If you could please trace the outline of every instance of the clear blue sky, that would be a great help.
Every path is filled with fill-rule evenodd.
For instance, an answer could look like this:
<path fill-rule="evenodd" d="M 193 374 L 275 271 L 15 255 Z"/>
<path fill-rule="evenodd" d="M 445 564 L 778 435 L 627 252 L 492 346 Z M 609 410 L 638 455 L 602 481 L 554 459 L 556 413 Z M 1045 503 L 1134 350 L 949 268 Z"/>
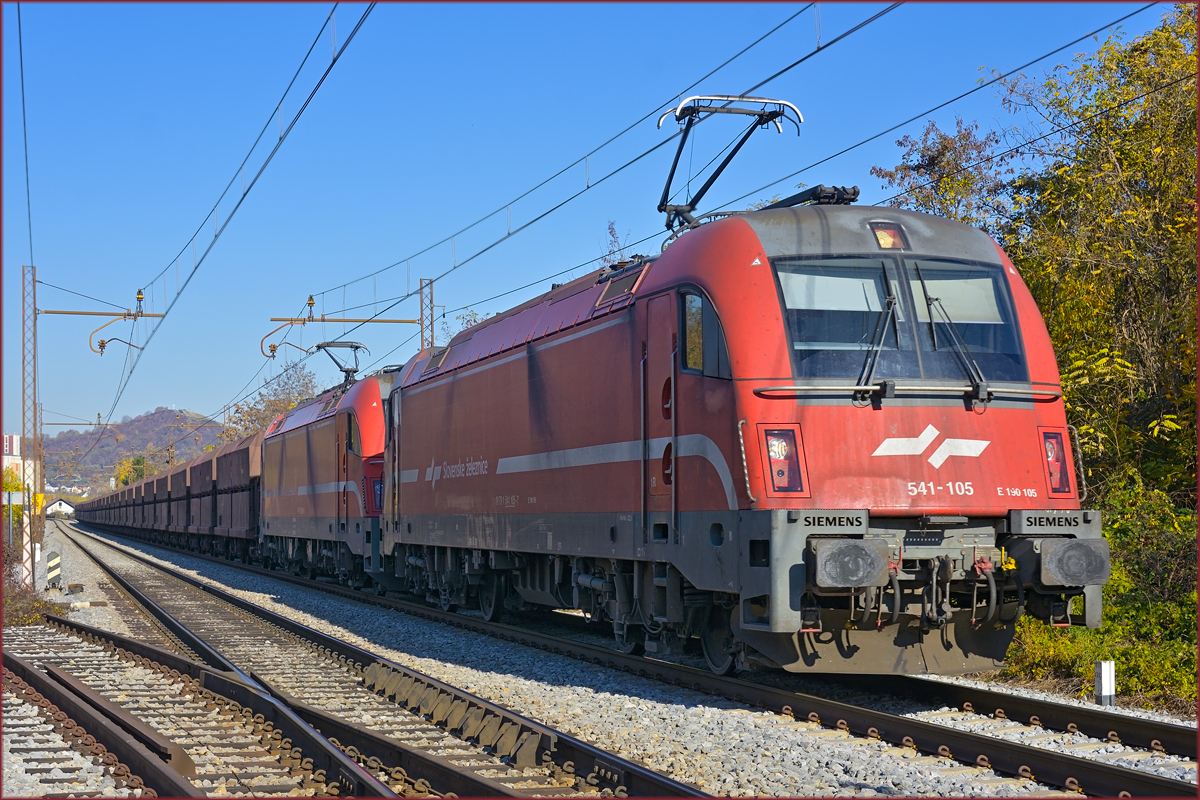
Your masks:
<path fill-rule="evenodd" d="M 801 8 L 799 4 L 625 4 L 379 5 L 372 13 L 149 345 L 112 419 L 166 406 L 216 413 L 264 366 L 258 342 L 274 325 L 267 318 L 296 314 L 308 296 L 399 261 L 510 201 L 661 105 Z M 151 285 L 201 224 L 268 117 L 330 10 L 330 4 L 27 4 L 22 13 L 34 256 L 40 279 L 126 307 L 144 287 L 158 313 L 176 289 L 176 268 Z M 1139 8 L 1123 3 L 913 4 L 900 7 L 755 92 L 793 101 L 805 116 L 802 134 L 757 133 L 700 208 L 718 206 L 968 90 L 992 69 L 1006 71 Z M 602 255 L 609 219 L 632 241 L 663 230 L 656 205 L 675 146 L 668 145 L 444 278 L 434 290 L 438 304 L 499 312 L 548 288 L 548 280 L 498 300 L 485 299 Z M 20 266 L 29 262 L 22 141 L 16 5 L 3 5 L 3 426 L 6 433 L 20 426 Z M 40 320 L 41 393 L 47 421 L 109 413 L 127 352 L 117 343 L 101 358 L 86 344 L 98 318 L 42 316 Z M 808 10 L 691 92 L 737 94 L 886 7 L 869 3 L 823 4 Z M 509 215 L 503 212 L 471 231 L 382 275 L 318 297 L 318 314 L 401 294 L 420 277 L 438 275 L 505 233 Z M 515 228 L 667 137 L 650 120 L 511 208 Z M 794 191 L 796 182 L 860 185 L 866 204 L 886 197 L 869 168 L 898 162 L 897 137 L 921 130 L 923 119 L 739 204 Z M 1005 114 L 992 87 L 932 115 L 945 128 L 956 114 L 992 130 L 1024 122 Z M 372 325 L 349 337 L 369 345 L 372 362 L 406 340 L 384 363 L 402 363 L 416 350 L 415 326 Z M 702 125 L 680 171 L 698 170 L 740 130 L 727 116 Z M 288 121 L 332 58 L 327 31 L 282 109 Z M 106 307 L 41 285 L 38 296 L 42 308 L 102 310 Z M 366 6 L 352 2 L 336 9 L 336 44 L 340 47 Z M 1127 39 L 1155 26 L 1168 7 L 1160 4 L 1122 24 Z M 1033 79 L 1099 44 L 1089 40 L 1025 71 Z M 307 346 L 343 331 L 296 329 L 289 339 Z M 327 385 L 338 376 L 327 358 L 308 361 Z M 393 319 L 418 316 L 415 297 L 385 314 Z M 268 151 L 261 146 L 250 161 L 248 182 Z M 191 248 L 180 261 L 180 284 L 192 267 Z M 105 329 L 127 339 L 128 322 Z M 662 237 L 635 249 L 654 253 Z M 267 144 L 279 138 L 272 120 Z M 279 370 L 272 362 L 256 380 Z"/>

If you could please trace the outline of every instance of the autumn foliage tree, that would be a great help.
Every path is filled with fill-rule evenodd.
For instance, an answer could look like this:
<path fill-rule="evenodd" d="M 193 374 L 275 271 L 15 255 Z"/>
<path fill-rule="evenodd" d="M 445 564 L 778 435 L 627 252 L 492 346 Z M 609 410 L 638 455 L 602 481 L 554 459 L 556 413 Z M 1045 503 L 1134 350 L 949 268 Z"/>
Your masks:
<path fill-rule="evenodd" d="M 281 373 L 273 379 L 266 382 L 254 398 L 235 404 L 229 411 L 224 428 L 220 436 L 222 441 L 236 441 L 266 429 L 279 414 L 289 411 L 304 401 L 318 394 L 320 390 L 316 375 L 301 362 L 294 362 L 285 367 Z"/>
<path fill-rule="evenodd" d="M 888 201 L 893 207 L 914 209 L 946 217 L 996 233 L 1007 224 L 1011 212 L 1006 190 L 1009 177 L 1015 172 L 1009 164 L 1015 154 L 996 152 L 1001 137 L 994 130 L 980 137 L 978 123 L 967 124 L 956 116 L 956 130 L 952 133 L 944 133 L 934 121 L 928 122 L 919 139 L 906 135 L 896 142 L 904 151 L 901 163 L 894 168 L 872 167 L 871 174 L 884 180 L 887 185 L 901 191 Z"/>
<path fill-rule="evenodd" d="M 1009 655 L 1010 669 L 1023 675 L 1063 678 L 1086 690 L 1094 660 L 1116 659 L 1120 691 L 1194 710 L 1196 695 L 1196 315 L 1197 311 L 1196 230 L 1196 6 L 1178 5 L 1167 13 L 1158 27 L 1128 42 L 1112 35 L 1096 52 L 1054 69 L 1039 82 L 1024 77 L 1004 83 L 1003 105 L 1026 121 L 1013 132 L 982 134 L 959 119 L 954 133 L 944 133 L 930 122 L 920 138 L 903 137 L 901 164 L 871 171 L 897 193 L 888 203 L 957 219 L 987 230 L 1003 245 L 1039 304 L 1058 356 L 1068 420 L 1078 428 L 1091 493 L 1087 505 L 1103 508 L 1114 573 L 1105 590 L 1105 618 L 1100 632 L 1074 628 L 1062 633 L 1023 619 Z"/>
<path fill-rule="evenodd" d="M 1025 80 L 1009 83 L 1006 103 L 1012 109 L 1030 114 L 1054 134 L 1036 143 L 1033 155 L 1046 167 L 1023 175 L 1011 185 L 1015 214 L 1004 244 L 1039 302 L 1073 390 L 1067 399 L 1073 410 L 1094 414 L 1097 402 L 1121 422 L 1106 435 L 1092 428 L 1085 432 L 1084 448 L 1097 481 L 1121 480 L 1122 466 L 1131 466 L 1181 504 L 1196 505 L 1196 99 L 1195 6 L 1179 6 L 1154 30 L 1128 44 L 1110 38 L 1095 55 L 1056 71 L 1039 84 Z M 1100 374 L 1102 384 L 1074 373 L 1081 370 Z M 1112 371 L 1114 353 L 1128 366 Z"/>

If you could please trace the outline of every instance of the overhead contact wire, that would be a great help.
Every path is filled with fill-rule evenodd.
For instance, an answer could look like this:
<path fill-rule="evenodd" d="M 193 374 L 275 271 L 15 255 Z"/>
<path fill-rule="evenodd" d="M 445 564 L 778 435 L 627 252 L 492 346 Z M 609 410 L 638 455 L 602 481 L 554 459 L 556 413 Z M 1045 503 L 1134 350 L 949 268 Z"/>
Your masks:
<path fill-rule="evenodd" d="M 106 418 L 106 423 L 110 420 L 146 348 L 203 262 L 233 218 L 288 136 L 356 35 L 376 4 L 372 2 L 368 6 L 314 87 L 281 135 L 279 139 L 218 230 L 180 288 L 148 335 L 142 347 L 134 357 L 119 381 L 117 391 Z M 99 443 L 98 438 L 89 449 L 89 453 Z"/>
<path fill-rule="evenodd" d="M 380 274 L 449 242 L 458 236 L 505 210 L 580 164 L 661 111 L 662 109 L 671 105 L 671 101 L 667 101 L 646 114 L 587 153 L 513 199 L 464 227 L 427 247 L 389 265 L 318 293 L 325 294 L 341 289 Z M 815 5 L 810 2 L 767 32 L 684 89 L 681 94 L 688 92 L 727 66 Z"/>

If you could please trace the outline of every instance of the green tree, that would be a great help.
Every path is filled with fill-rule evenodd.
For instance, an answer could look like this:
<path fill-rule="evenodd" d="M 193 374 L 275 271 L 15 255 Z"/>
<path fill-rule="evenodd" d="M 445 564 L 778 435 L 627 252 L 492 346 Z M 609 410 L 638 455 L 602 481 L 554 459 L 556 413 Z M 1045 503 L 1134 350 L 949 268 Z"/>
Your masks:
<path fill-rule="evenodd" d="M 1092 494 L 1087 503 L 1102 510 L 1113 563 L 1101 629 L 1057 631 L 1023 618 L 1009 654 L 1010 671 L 1023 676 L 1065 678 L 1086 692 L 1095 659 L 1116 659 L 1120 691 L 1165 705 L 1194 708 L 1196 696 L 1196 63 L 1196 6 L 1178 5 L 1165 14 L 1159 27 L 1127 42 L 1113 35 L 1094 53 L 1057 68 L 1038 82 L 1023 78 L 1005 84 L 1004 106 L 1031 119 L 1019 171 L 1010 177 L 999 138 L 960 123 L 954 136 L 929 125 L 920 140 L 902 138 L 903 164 L 872 172 L 905 193 L 891 203 L 951 217 L 988 229 L 1003 245 L 1038 302 L 1059 359 L 1068 420 L 1078 427 Z"/>
<path fill-rule="evenodd" d="M 1038 84 L 1024 79 L 1008 83 L 1007 107 L 1033 116 L 1052 134 L 1036 143 L 1033 154 L 1045 167 L 1023 175 L 1013 183 L 1014 217 L 1004 245 L 1039 301 L 1064 368 L 1093 361 L 1102 350 L 1119 354 L 1133 372 L 1133 380 L 1085 385 L 1089 397 L 1067 396 L 1073 413 L 1083 402 L 1112 408 L 1122 428 L 1123 447 L 1105 451 L 1101 440 L 1092 438 L 1083 445 L 1101 480 L 1121 480 L 1123 463 L 1133 464 L 1154 487 L 1167 491 L 1176 502 L 1190 506 L 1196 502 L 1196 51 L 1196 7 L 1180 5 L 1166 15 L 1161 25 L 1129 43 L 1112 36 L 1094 55 L 1081 57 L 1071 67 L 1059 67 Z"/>
<path fill-rule="evenodd" d="M 120 486 L 127 486 L 142 480 L 147 477 L 147 463 L 144 455 L 136 455 L 130 457 L 122 458 L 116 465 L 114 469 L 114 477 Z"/>
<path fill-rule="evenodd" d="M 944 133 L 931 120 L 919 138 L 905 137 L 897 142 L 904 150 L 899 166 L 871 170 L 888 188 L 901 190 L 888 204 L 945 216 L 986 229 L 1004 245 L 1042 309 L 1059 359 L 1069 419 L 1079 427 L 1090 477 L 1100 495 L 1132 465 L 1155 487 L 1187 507 L 1196 501 L 1196 8 L 1180 5 L 1164 16 L 1161 26 L 1129 42 L 1111 36 L 1096 53 L 1078 57 L 1073 65 L 1057 67 L 1039 83 L 1023 77 L 1005 84 L 1004 106 L 1035 121 L 1021 146 L 999 152 L 1001 137 L 958 119 L 955 133 Z M 1026 165 L 1014 174 L 1016 156 Z"/>

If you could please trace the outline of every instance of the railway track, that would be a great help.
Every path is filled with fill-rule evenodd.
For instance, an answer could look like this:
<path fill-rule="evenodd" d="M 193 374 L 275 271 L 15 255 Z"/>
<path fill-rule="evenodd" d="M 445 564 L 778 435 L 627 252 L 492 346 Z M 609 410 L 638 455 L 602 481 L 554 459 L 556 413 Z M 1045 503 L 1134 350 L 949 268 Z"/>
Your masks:
<path fill-rule="evenodd" d="M 6 654 L 3 681 L 4 787 L 9 796 L 77 797 L 90 796 L 144 797 L 169 796 L 202 796 L 187 781 L 99 712 L 89 699 L 43 676 L 40 672 Z"/>
<path fill-rule="evenodd" d="M 273 739 L 274 726 L 242 714 L 242 708 L 208 690 L 195 680 L 160 663 L 121 653 L 101 642 L 87 640 L 76 632 L 52 627 L 28 626 L 6 632 L 5 658 L 24 663 L 20 670 L 30 680 L 37 671 L 78 693 L 91 692 L 98 701 L 123 710 L 139 733 L 159 757 L 169 759 L 169 766 L 189 783 L 183 797 L 233 795 L 242 796 L 336 796 L 342 790 L 292 748 L 282 747 L 283 736 Z"/>
<path fill-rule="evenodd" d="M 478 619 L 443 612 L 418 604 L 387 598 L 215 559 L 217 563 L 247 569 L 322 591 L 405 611 L 423 617 L 618 668 L 622 670 L 776 710 L 788 710 L 797 718 L 855 734 L 879 737 L 904 747 L 914 747 L 931 756 L 949 756 L 969 764 L 987 765 L 1009 775 L 1032 775 L 1042 782 L 1092 794 L 1178 796 L 1195 796 L 1196 784 L 1112 764 L 1118 759 L 1150 766 L 1162 761 L 1165 754 L 1175 754 L 1194 761 L 1174 761 L 1175 768 L 1194 770 L 1195 729 L 1069 705 L 1047 703 L 1014 696 L 915 679 L 873 681 L 898 695 L 908 691 L 948 693 L 958 705 L 956 709 L 926 713 L 926 720 L 903 717 L 852 704 L 805 695 L 788 688 L 720 678 L 705 672 L 661 661 L 622 655 L 613 650 L 506 625 L 492 625 Z M 1063 747 L 1075 749 L 1075 754 L 1061 752 Z M 1048 743 L 1061 749 L 1044 749 Z"/>
<path fill-rule="evenodd" d="M 699 796 L 703 793 L 467 693 L 210 588 L 139 560 L 108 545 L 104 557 L 76 542 L 106 570 L 115 582 L 211 668 L 232 672 L 247 684 L 262 686 L 306 721 L 329 736 L 381 780 L 394 775 L 419 776 L 404 794 L 443 793 L 510 796 Z"/>

